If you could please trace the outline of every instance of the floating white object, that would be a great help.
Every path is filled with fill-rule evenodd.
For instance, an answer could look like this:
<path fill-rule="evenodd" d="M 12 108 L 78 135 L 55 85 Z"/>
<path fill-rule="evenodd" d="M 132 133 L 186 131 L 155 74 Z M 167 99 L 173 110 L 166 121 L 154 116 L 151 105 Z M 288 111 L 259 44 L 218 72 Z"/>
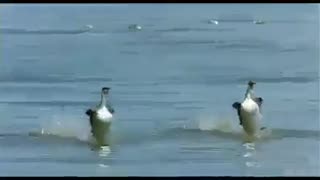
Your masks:
<path fill-rule="evenodd" d="M 259 20 L 254 20 L 253 23 L 256 24 L 265 24 L 265 21 Z"/>
<path fill-rule="evenodd" d="M 129 30 L 142 30 L 142 27 L 136 24 L 131 24 L 133 25 L 129 25 L 128 29 L 129 27 Z"/>
<path fill-rule="evenodd" d="M 216 20 L 209 20 L 208 22 L 209 24 L 213 24 L 218 25 L 220 23 Z"/>

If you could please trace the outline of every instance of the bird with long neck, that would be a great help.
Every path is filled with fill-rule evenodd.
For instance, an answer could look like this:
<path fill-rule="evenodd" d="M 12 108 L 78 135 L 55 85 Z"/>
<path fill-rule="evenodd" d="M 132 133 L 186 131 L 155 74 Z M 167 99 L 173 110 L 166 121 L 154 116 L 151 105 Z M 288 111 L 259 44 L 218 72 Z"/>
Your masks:
<path fill-rule="evenodd" d="M 264 100 L 260 97 L 255 97 L 253 89 L 255 84 L 257 83 L 253 81 L 249 81 L 248 84 L 248 85 L 244 98 L 244 102 L 246 102 L 246 100 L 253 100 L 259 107 L 259 112 L 262 110 L 260 109 L 263 101 Z M 232 107 L 237 110 L 238 118 L 239 116 L 240 125 L 242 125 L 242 120 L 243 118 L 240 113 L 241 113 L 242 103 L 238 102 L 236 102 L 232 104 Z"/>
<path fill-rule="evenodd" d="M 246 89 L 245 97 L 242 103 L 238 102 L 233 103 L 233 108 L 237 109 L 237 113 L 239 118 L 240 124 L 243 128 L 246 133 L 250 137 L 257 137 L 261 136 L 259 134 L 260 130 L 266 129 L 264 128 L 266 127 L 261 127 L 261 122 L 260 122 L 262 117 L 261 112 L 261 107 L 263 100 L 261 97 L 255 97 L 253 90 L 254 86 L 256 83 L 252 81 L 249 81 L 248 84 L 247 91 Z"/>
<path fill-rule="evenodd" d="M 107 96 L 109 92 L 110 88 L 106 87 L 103 87 L 101 93 L 101 99 L 99 104 L 97 105 L 95 109 L 89 109 L 85 112 L 90 118 L 90 122 L 92 135 L 93 135 L 98 143 L 99 144 L 104 144 L 105 142 L 105 136 L 108 132 L 110 127 L 114 111 L 114 110 L 107 102 Z"/>
<path fill-rule="evenodd" d="M 253 89 L 255 84 L 257 84 L 253 81 L 249 81 L 248 84 L 248 85 L 245 95 L 245 99 L 248 98 L 254 99 L 255 97 Z"/>
<path fill-rule="evenodd" d="M 107 99 L 107 95 L 109 91 L 109 88 L 102 88 L 101 98 L 100 105 L 99 103 L 98 108 L 106 107 Z"/>

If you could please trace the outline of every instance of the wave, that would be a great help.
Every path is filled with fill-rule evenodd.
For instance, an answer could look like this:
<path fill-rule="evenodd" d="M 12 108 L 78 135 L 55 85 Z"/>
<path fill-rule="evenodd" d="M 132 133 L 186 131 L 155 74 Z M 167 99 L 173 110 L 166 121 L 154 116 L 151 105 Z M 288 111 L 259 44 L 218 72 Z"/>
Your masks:
<path fill-rule="evenodd" d="M 267 139 L 274 139 L 293 138 L 303 138 L 320 140 L 320 131 L 308 130 L 301 130 L 287 129 L 277 128 L 273 128 L 271 129 L 266 130 L 268 131 L 263 132 L 262 138 Z M 193 129 L 195 130 L 189 129 L 192 131 L 208 131 L 213 135 L 223 137 L 227 137 L 238 138 L 240 137 L 238 136 L 243 134 L 242 132 L 240 133 L 237 131 L 227 132 L 222 129 L 223 130 L 215 129 Z M 183 129 L 184 130 L 188 131 L 189 130 Z"/>
<path fill-rule="evenodd" d="M 245 77 L 235 78 L 235 76 L 217 76 L 219 75 L 212 76 L 208 76 L 204 75 L 199 78 L 181 77 L 174 77 L 172 76 L 168 77 L 164 77 L 157 80 L 157 82 L 152 82 L 145 84 L 137 84 L 123 83 L 118 82 L 117 85 L 122 86 L 139 86 L 146 85 L 146 86 L 158 84 L 177 83 L 186 83 L 190 82 L 195 83 L 207 83 L 212 84 L 210 83 L 221 84 L 241 84 L 246 83 L 248 79 L 252 79 L 258 82 L 263 83 L 302 83 L 319 82 L 319 76 L 295 76 L 265 77 L 249 76 Z M 85 82 L 83 83 L 94 82 L 108 82 L 115 81 L 111 78 L 101 77 L 69 77 L 71 78 L 65 77 L 61 78 L 57 77 L 40 77 L 42 76 L 34 77 L 18 76 L 14 77 L 12 76 L 10 77 L 0 77 L 0 82 L 5 83 L 15 82 L 20 83 L 33 83 L 31 82 L 40 83 L 80 83 Z"/>
<path fill-rule="evenodd" d="M 9 104 L 20 105 L 37 106 L 72 106 L 81 106 L 86 107 L 90 106 L 94 104 L 94 102 L 88 101 L 69 101 L 55 100 L 51 100 L 49 101 L 0 101 L 0 104 Z"/>
<path fill-rule="evenodd" d="M 240 127 L 230 120 L 223 118 L 213 120 L 211 119 L 202 117 L 197 121 L 195 126 L 186 127 L 186 126 L 155 130 L 155 132 L 142 132 L 131 130 L 116 129 L 112 132 L 110 144 L 111 147 L 116 148 L 118 144 L 129 145 L 134 145 L 158 141 L 178 139 L 187 139 L 191 141 L 204 137 L 215 137 L 228 140 L 247 142 L 246 136 Z M 75 117 L 55 116 L 52 121 L 41 125 L 41 128 L 27 133 L 0 133 L 1 145 L 6 146 L 9 142 L 12 146 L 11 142 L 20 143 L 23 141 L 26 146 L 34 144 L 35 142 L 43 144 L 69 144 L 93 147 L 95 143 L 90 133 L 90 129 L 88 121 L 74 118 Z M 287 138 L 291 138 L 312 139 L 320 141 L 320 131 L 308 130 L 287 129 L 275 128 L 267 128 L 261 132 L 261 138 L 255 142 L 262 142 L 272 140 L 277 140 Z M 28 140 L 32 140 L 32 144 L 27 144 Z"/>
<path fill-rule="evenodd" d="M 182 28 L 172 28 L 166 29 L 154 30 L 157 32 L 188 32 L 192 31 L 199 32 L 212 32 L 210 31 L 219 32 L 228 32 L 237 30 L 234 28 L 184 28 L 180 27 Z"/>
<path fill-rule="evenodd" d="M 301 51 L 306 51 L 310 48 L 303 44 L 296 44 L 292 47 L 288 47 L 273 41 L 263 40 L 232 40 L 210 39 L 165 39 L 163 38 L 158 40 L 154 40 L 134 41 L 126 42 L 123 44 L 128 46 L 145 45 L 163 45 L 167 46 L 174 45 L 172 46 L 181 45 L 207 45 L 214 50 L 230 50 L 249 51 L 253 51 L 276 52 L 284 52 L 289 53 Z M 182 30 L 177 32 L 187 32 Z"/>
<path fill-rule="evenodd" d="M 198 123 L 198 127 L 179 127 L 168 129 L 161 133 L 167 138 L 175 136 L 176 137 L 181 137 L 181 138 L 185 137 L 196 136 L 201 135 L 214 136 L 219 138 L 228 139 L 239 141 L 248 141 L 247 137 L 240 126 L 236 126 L 236 124 L 226 119 L 216 120 L 214 121 L 206 119 L 202 119 L 196 123 Z M 320 131 L 310 130 L 285 129 L 279 128 L 272 128 L 268 127 L 260 132 L 260 139 L 257 141 L 276 140 L 286 138 L 295 138 L 310 139 L 314 139 L 320 141 Z"/>
<path fill-rule="evenodd" d="M 227 121 L 223 122 L 221 121 L 212 126 L 193 128 L 180 127 L 163 130 L 155 133 L 151 135 L 146 135 L 142 138 L 142 134 L 135 134 L 137 135 L 130 134 L 130 136 L 121 136 L 120 132 L 114 132 L 113 136 L 115 140 L 113 142 L 130 144 L 135 143 L 140 143 L 152 141 L 180 138 L 185 139 L 185 138 L 189 139 L 196 138 L 200 136 L 213 136 L 218 138 L 227 139 L 238 141 L 246 141 L 246 137 L 245 134 L 240 127 L 231 127 L 230 122 Z M 63 126 L 54 125 L 49 128 L 45 129 L 44 128 L 40 131 L 34 131 L 27 134 L 0 134 L 0 137 L 4 138 L 13 137 L 21 137 L 25 136 L 41 138 L 49 141 L 52 140 L 64 142 L 71 142 L 83 144 L 93 144 L 94 142 L 92 138 L 89 134 L 88 130 L 83 131 L 78 128 L 69 126 L 69 127 L 64 124 Z M 320 131 L 308 130 L 283 129 L 279 128 L 268 128 L 263 132 L 261 132 L 261 138 L 257 141 L 260 142 L 271 140 L 277 140 L 287 138 L 291 138 L 312 139 L 320 141 Z"/>
<path fill-rule="evenodd" d="M 251 23 L 255 20 L 259 20 L 259 18 L 252 16 L 254 15 L 243 13 L 232 13 L 228 14 L 223 14 L 214 19 L 217 20 L 220 22 L 228 22 L 233 23 L 231 22 L 240 23 L 246 23 L 251 22 Z M 297 23 L 312 22 L 312 21 L 304 19 L 263 19 L 263 17 L 261 17 L 262 20 L 267 22 L 268 23 Z"/>
<path fill-rule="evenodd" d="M 251 23 L 256 20 L 258 20 L 253 18 L 244 19 L 238 18 L 240 19 L 234 18 L 229 18 L 231 19 L 224 18 L 226 19 L 222 18 L 218 19 L 220 18 L 216 19 L 220 23 Z M 313 21 L 301 20 L 266 20 L 266 22 L 267 24 L 272 23 L 276 23 L 283 24 L 281 23 L 287 24 L 291 24 L 304 23 L 308 23 Z"/>
<path fill-rule="evenodd" d="M 64 34 L 68 35 L 69 34 L 78 34 L 85 33 L 91 31 L 92 26 L 89 26 L 89 28 L 77 29 L 72 30 L 60 29 L 40 29 L 36 30 L 30 29 L 9 28 L 0 28 L 0 33 L 3 34 L 27 34 L 44 35 L 49 35 Z"/>
<path fill-rule="evenodd" d="M 319 81 L 319 77 L 313 77 L 295 76 L 293 77 L 259 77 L 251 77 L 241 78 L 237 79 L 237 82 L 245 82 L 249 79 L 253 79 L 258 82 L 267 83 L 282 83 L 286 82 L 295 83 L 307 83 L 312 82 Z"/>
<path fill-rule="evenodd" d="M 295 83 L 293 84 L 304 83 L 317 82 L 319 81 L 319 77 L 309 76 L 294 76 L 288 77 L 290 76 L 284 77 L 265 77 L 249 76 L 245 77 L 235 78 L 236 75 L 228 76 L 216 76 L 218 75 L 212 76 L 208 76 L 202 75 L 201 78 L 195 77 L 192 78 L 188 77 L 183 77 L 179 78 L 175 77 L 168 77 L 162 78 L 159 80 L 159 84 L 184 84 L 188 83 L 197 84 L 213 84 L 217 85 L 217 84 L 221 85 L 228 84 L 244 84 L 250 79 L 260 83 Z"/>
<path fill-rule="evenodd" d="M 103 77 L 62 77 L 44 76 L 31 77 L 29 76 L 21 76 L 15 75 L 17 76 L 11 76 L 3 77 L 5 76 L 0 77 L 0 82 L 4 83 L 7 82 L 28 82 L 47 83 L 63 83 L 82 82 L 109 82 L 113 80 L 111 78 Z"/>
<path fill-rule="evenodd" d="M 62 107 L 66 106 L 89 107 L 93 106 L 97 102 L 91 101 L 84 101 L 64 100 L 56 100 L 44 101 L 38 100 L 40 101 L 0 101 L 0 104 L 20 105 L 27 106 L 55 106 Z M 180 106 L 187 105 L 193 103 L 197 103 L 197 101 L 178 101 L 174 102 L 166 101 L 143 100 L 137 99 L 125 99 L 121 100 L 116 100 L 112 102 L 115 104 L 124 104 L 129 107 L 132 106 L 136 106 L 157 107 L 175 107 L 178 105 L 182 105 Z"/>

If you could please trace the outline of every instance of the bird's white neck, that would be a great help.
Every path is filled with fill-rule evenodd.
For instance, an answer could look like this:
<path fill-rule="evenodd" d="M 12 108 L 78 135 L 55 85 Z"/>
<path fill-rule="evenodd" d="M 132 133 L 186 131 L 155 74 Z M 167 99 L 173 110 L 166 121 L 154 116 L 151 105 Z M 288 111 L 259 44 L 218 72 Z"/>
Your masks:
<path fill-rule="evenodd" d="M 101 100 L 99 106 L 98 104 L 98 108 L 101 108 L 106 107 L 107 99 L 106 95 L 102 94 L 101 95 Z"/>
<path fill-rule="evenodd" d="M 248 86 L 247 91 L 246 89 L 245 99 L 252 99 L 254 96 L 253 91 L 253 87 Z"/>

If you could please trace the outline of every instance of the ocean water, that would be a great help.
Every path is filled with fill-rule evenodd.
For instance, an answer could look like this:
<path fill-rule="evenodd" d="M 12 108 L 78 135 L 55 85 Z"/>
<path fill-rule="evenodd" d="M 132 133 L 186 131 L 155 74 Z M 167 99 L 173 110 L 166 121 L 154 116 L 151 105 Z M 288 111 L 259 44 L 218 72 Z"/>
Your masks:
<path fill-rule="evenodd" d="M 0 176 L 320 176 L 319 73 L 319 4 L 98 4 L 62 4 L 24 5 L 2 4 L 0 11 Z M 264 98 L 263 112 L 263 123 L 268 129 L 261 139 L 249 143 L 245 141 L 232 103 L 243 99 L 248 79 L 257 81 L 255 93 Z M 100 97 L 100 89 L 104 86 L 111 87 L 110 100 L 116 112 L 112 126 L 110 146 L 93 150 L 88 119 L 85 114 L 85 110 L 96 105 Z M 139 24 L 144 28 L 140 31 L 131 31 L 127 28 L 131 24 Z M 265 24 L 258 25 L 251 22 L 256 19 L 266 20 Z M 220 20 L 218 25 L 206 23 L 211 18 Z M 85 25 L 93 25 L 91 30 Z"/>

